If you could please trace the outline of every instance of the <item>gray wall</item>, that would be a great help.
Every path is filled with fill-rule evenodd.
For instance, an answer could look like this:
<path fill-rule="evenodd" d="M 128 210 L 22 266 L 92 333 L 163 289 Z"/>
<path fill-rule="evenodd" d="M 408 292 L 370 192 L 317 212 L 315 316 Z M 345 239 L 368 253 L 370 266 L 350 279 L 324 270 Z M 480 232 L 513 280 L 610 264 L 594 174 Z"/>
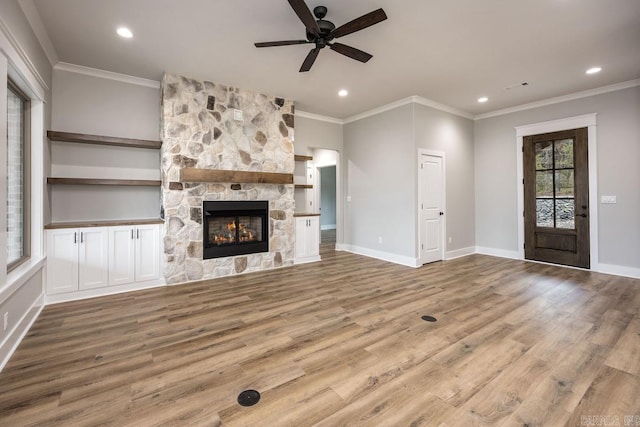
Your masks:
<path fill-rule="evenodd" d="M 517 251 L 517 219 L 516 144 L 515 127 L 535 123 L 592 113 L 597 113 L 598 198 L 602 195 L 617 195 L 617 205 L 603 205 L 596 201 L 591 201 L 591 209 L 598 208 L 599 220 L 599 263 L 640 268 L 640 224 L 638 213 L 640 209 L 640 99 L 640 86 L 548 106 L 476 121 L 474 135 L 476 150 L 475 167 L 476 192 L 476 246 L 509 251 Z"/>
<path fill-rule="evenodd" d="M 413 105 L 406 105 L 344 125 L 344 162 L 346 166 L 346 196 L 351 196 L 351 202 L 346 203 L 346 217 L 344 243 L 359 248 L 363 248 L 411 258 L 416 257 L 416 234 L 415 230 L 416 214 L 416 150 L 413 138 Z M 378 237 L 382 238 L 383 243 L 379 243 Z"/>
<path fill-rule="evenodd" d="M 326 121 L 312 119 L 305 117 L 295 116 L 295 135 L 294 148 L 296 154 L 305 155 L 311 154 L 309 150 L 315 148 L 334 150 L 342 153 L 343 147 L 343 125 Z"/>
<path fill-rule="evenodd" d="M 337 226 L 336 235 L 336 242 L 339 244 L 344 241 L 345 202 L 346 182 L 345 175 L 346 167 L 344 151 L 344 144 L 343 125 L 322 120 L 318 120 L 305 117 L 295 116 L 295 134 L 294 149 L 296 154 L 307 155 L 312 155 L 314 149 L 336 150 L 339 154 L 339 163 L 336 169 L 336 222 Z M 298 190 L 295 196 L 297 211 L 299 205 L 305 205 L 305 195 Z M 300 166 L 297 166 L 296 173 L 297 174 Z"/>
<path fill-rule="evenodd" d="M 32 319 L 39 308 L 39 299 L 43 293 L 43 270 L 38 268 L 32 268 L 27 272 L 15 272 L 9 276 L 6 275 L 6 251 L 2 250 L 0 257 L 0 268 L 3 273 L 0 276 L 0 317 L 9 312 L 9 321 L 7 330 L 0 329 L 0 365 L 3 362 L 21 335 L 26 332 L 27 322 Z M 0 3 L 0 16 L 17 41 L 20 47 L 26 54 L 35 67 L 47 86 L 51 87 L 51 77 L 52 69 L 47 59 L 16 0 L 5 0 Z M 44 114 L 44 129 L 48 128 L 50 123 L 51 109 L 51 94 L 48 90 L 45 95 Z M 44 145 L 44 135 L 32 135 L 33 144 Z M 0 175 L 6 176 L 6 164 L 3 160 L 0 164 Z M 47 215 L 42 203 L 30 207 L 35 211 L 43 211 Z M 0 200 L 0 205 L 4 204 L 6 191 L 2 190 Z M 48 165 L 48 151 L 44 151 L 44 164 Z M 32 260 L 40 259 L 41 254 L 33 253 Z M 42 229 L 35 229 L 31 232 L 42 235 Z M 0 79 L 6 89 L 4 72 Z M 6 103 L 6 91 L 4 96 L 0 103 Z M 48 166 L 44 166 L 44 174 L 48 173 Z M 24 318 L 26 322 L 17 323 Z M 0 111 L 6 111 L 3 105 Z M 6 220 L 0 223 L 6 225 Z"/>
<path fill-rule="evenodd" d="M 53 74 L 53 96 L 52 129 L 59 131 L 145 139 L 159 140 L 160 118 L 160 89 L 84 75 L 56 69 Z M 160 214 L 160 189 L 145 187 L 74 187 L 57 186 L 50 188 L 52 222 L 65 221 L 140 218 L 157 218 Z M 154 150 L 54 142 L 51 146 L 52 176 L 160 180 L 160 150 Z"/>
<path fill-rule="evenodd" d="M 446 246 L 447 251 L 469 248 L 475 247 L 475 217 L 473 121 L 471 120 L 418 104 L 414 104 L 414 134 L 417 148 L 441 151 L 445 153 L 446 184 L 446 236 L 451 238 L 451 243 Z M 416 222 L 416 234 L 419 226 Z"/>
<path fill-rule="evenodd" d="M 336 166 L 319 167 L 320 175 L 320 206 L 321 210 L 320 223 L 321 226 L 336 226 Z"/>

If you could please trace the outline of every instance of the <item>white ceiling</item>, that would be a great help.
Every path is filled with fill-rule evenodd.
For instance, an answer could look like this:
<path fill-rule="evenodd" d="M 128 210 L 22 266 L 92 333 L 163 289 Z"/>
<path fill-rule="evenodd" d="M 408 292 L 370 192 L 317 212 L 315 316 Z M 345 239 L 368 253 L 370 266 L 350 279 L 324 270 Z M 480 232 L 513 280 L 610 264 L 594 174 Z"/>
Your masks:
<path fill-rule="evenodd" d="M 305 38 L 303 25 L 285 0 L 21 0 L 22 4 L 34 2 L 59 61 L 155 80 L 166 71 L 293 99 L 297 109 L 337 118 L 345 118 L 411 96 L 420 96 L 474 115 L 640 78 L 640 0 L 307 0 L 309 7 L 324 5 L 330 9 L 326 18 L 337 26 L 380 7 L 388 14 L 388 20 L 338 40 L 372 54 L 373 58 L 365 65 L 327 49 L 322 50 L 310 73 L 297 72 L 311 45 L 302 45 L 256 49 L 254 42 Z M 124 40 L 115 35 L 115 28 L 127 25 L 134 33 L 134 39 Z M 585 69 L 595 65 L 603 66 L 603 71 L 596 75 L 585 75 Z M 350 96 L 338 99 L 337 90 L 347 88 Z M 480 105 L 476 100 L 484 94 L 490 101 Z M 518 85 L 528 81 L 526 88 Z"/>

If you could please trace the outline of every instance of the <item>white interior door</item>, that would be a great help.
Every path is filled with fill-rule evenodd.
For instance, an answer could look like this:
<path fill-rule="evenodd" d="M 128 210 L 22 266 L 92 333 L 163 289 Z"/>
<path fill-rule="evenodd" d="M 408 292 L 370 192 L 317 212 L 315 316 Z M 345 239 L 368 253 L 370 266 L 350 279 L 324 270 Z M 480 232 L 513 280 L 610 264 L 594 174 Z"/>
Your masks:
<path fill-rule="evenodd" d="M 420 161 L 419 177 L 420 183 L 420 248 L 420 259 L 422 264 L 443 260 L 444 258 L 444 245 L 443 241 L 444 231 L 444 200 L 443 157 L 441 156 L 426 154 L 420 154 Z"/>

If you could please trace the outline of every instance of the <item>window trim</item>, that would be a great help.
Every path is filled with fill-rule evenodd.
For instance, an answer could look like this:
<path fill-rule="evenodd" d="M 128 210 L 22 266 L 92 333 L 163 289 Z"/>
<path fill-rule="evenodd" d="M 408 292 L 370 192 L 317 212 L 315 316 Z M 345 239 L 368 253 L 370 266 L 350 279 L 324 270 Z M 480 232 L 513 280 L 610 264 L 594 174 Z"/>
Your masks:
<path fill-rule="evenodd" d="M 23 255 L 18 259 L 7 264 L 7 274 L 19 266 L 30 260 L 31 256 L 31 147 L 32 143 L 31 134 L 31 100 L 11 78 L 7 78 L 7 89 L 22 99 L 23 103 L 23 121 L 22 125 L 23 141 L 23 214 L 22 235 Z"/>

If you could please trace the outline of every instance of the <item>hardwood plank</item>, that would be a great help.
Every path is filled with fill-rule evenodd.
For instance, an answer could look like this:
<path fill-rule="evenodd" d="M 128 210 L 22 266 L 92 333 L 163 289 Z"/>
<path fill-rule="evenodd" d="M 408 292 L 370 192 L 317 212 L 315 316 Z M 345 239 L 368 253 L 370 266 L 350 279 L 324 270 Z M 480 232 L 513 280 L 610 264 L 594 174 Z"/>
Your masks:
<path fill-rule="evenodd" d="M 155 426 L 160 425 L 412 425 L 417 426 L 496 425 L 579 425 L 582 416 L 596 414 L 622 416 L 640 414 L 640 378 L 637 366 L 640 281 L 538 264 L 475 255 L 413 269 L 331 249 L 336 241 L 322 233 L 323 260 L 319 263 L 46 306 L 0 375 L 0 425 L 22 426 L 111 425 Z M 247 409 L 236 404 L 237 395 L 246 388 L 256 388 L 263 397 L 257 405 Z M 424 314 L 434 315 L 438 321 L 430 324 L 419 319 Z"/>
<path fill-rule="evenodd" d="M 54 131 L 48 130 L 47 133 L 47 137 L 52 141 L 58 141 L 91 144 L 114 146 L 119 146 L 135 148 L 157 149 L 161 148 L 162 142 L 155 140 L 147 140 L 126 138 L 96 135 L 75 133 Z"/>
<path fill-rule="evenodd" d="M 611 351 L 605 363 L 606 365 L 631 374 L 636 376 L 640 376 L 640 316 L 637 315 L 627 326 L 622 335 Z"/>
<path fill-rule="evenodd" d="M 304 155 L 294 155 L 294 160 L 297 161 L 312 161 L 313 159 L 313 157 L 312 156 Z"/>
<path fill-rule="evenodd" d="M 76 178 L 67 178 L 47 177 L 47 183 L 51 185 L 98 185 L 121 186 L 161 186 L 161 180 L 133 180 L 111 179 L 98 179 Z"/>
<path fill-rule="evenodd" d="M 76 228 L 94 227 L 117 226 L 131 226 L 140 225 L 159 224 L 163 224 L 165 220 L 158 218 L 152 219 L 133 219 L 111 220 L 80 221 L 74 222 L 69 222 L 49 223 L 44 226 L 45 229 L 53 229 Z"/>
<path fill-rule="evenodd" d="M 253 183 L 276 184 L 293 184 L 293 174 L 243 171 L 206 169 L 190 168 L 184 168 L 180 170 L 180 182 L 212 182 L 235 183 Z"/>

